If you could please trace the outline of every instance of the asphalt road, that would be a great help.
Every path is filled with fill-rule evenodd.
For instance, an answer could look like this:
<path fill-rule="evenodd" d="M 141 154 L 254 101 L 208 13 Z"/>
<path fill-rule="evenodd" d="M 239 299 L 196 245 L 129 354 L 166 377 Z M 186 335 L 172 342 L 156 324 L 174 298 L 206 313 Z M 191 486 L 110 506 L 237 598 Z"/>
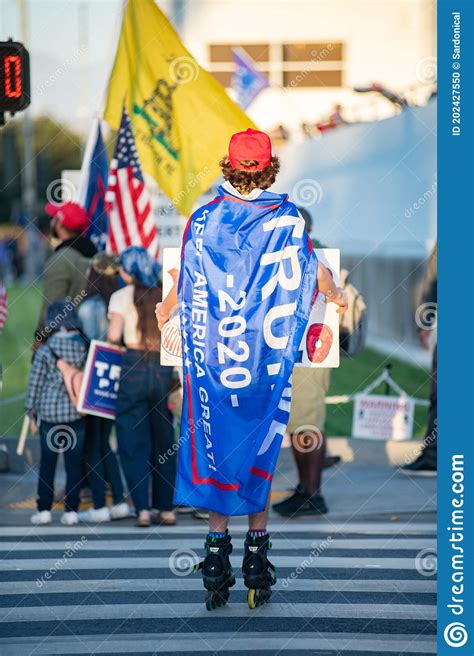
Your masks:
<path fill-rule="evenodd" d="M 178 526 L 171 528 L 138 529 L 122 523 L 68 528 L 57 525 L 41 528 L 14 526 L 0 528 L 0 652 L 2 656 L 58 654 L 202 654 L 256 652 L 261 656 L 281 654 L 339 656 L 368 654 L 385 656 L 435 654 L 436 578 L 432 568 L 435 545 L 435 525 L 416 516 L 396 521 L 312 520 L 271 520 L 273 548 L 271 554 L 279 579 L 270 604 L 252 611 L 248 609 L 239 571 L 245 527 L 241 520 L 232 523 L 234 550 L 232 558 L 239 579 L 227 607 L 210 612 L 206 611 L 200 575 L 189 572 L 189 564 L 202 556 L 205 524 L 182 518 Z"/>

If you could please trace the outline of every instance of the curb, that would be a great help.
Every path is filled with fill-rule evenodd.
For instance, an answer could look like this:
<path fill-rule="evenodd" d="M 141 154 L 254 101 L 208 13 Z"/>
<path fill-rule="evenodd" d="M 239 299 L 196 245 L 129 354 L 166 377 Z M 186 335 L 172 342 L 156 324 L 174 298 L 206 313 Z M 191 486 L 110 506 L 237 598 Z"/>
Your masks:
<path fill-rule="evenodd" d="M 421 451 L 422 441 L 414 440 L 401 441 L 389 440 L 376 440 L 346 437 L 329 437 L 327 441 L 328 453 L 340 456 L 343 462 L 351 462 L 360 465 L 389 466 L 395 466 L 407 464 L 411 462 L 417 458 Z"/>
<path fill-rule="evenodd" d="M 340 456 L 343 462 L 361 465 L 384 466 L 396 466 L 406 464 L 416 459 L 421 450 L 422 441 L 414 440 L 401 441 L 387 440 L 375 440 L 346 437 L 329 437 L 327 440 L 328 454 Z M 23 473 L 32 466 L 39 462 L 40 450 L 39 439 L 31 438 L 27 441 L 24 454 L 20 456 L 16 455 L 16 449 L 18 437 L 0 437 L 0 445 L 4 444 L 8 451 L 9 473 Z"/>

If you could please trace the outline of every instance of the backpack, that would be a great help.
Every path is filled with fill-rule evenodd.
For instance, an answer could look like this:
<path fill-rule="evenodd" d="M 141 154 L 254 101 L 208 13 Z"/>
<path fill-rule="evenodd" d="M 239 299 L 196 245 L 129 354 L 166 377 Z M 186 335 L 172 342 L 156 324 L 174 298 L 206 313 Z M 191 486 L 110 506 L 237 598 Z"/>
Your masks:
<path fill-rule="evenodd" d="M 342 269 L 340 275 L 340 284 L 342 289 L 346 292 L 348 299 L 348 309 L 345 313 L 340 315 L 340 320 L 339 324 L 340 332 L 340 352 L 342 357 L 352 357 L 358 354 L 365 346 L 367 335 L 367 307 L 362 296 L 355 286 L 349 280 L 349 271 Z"/>

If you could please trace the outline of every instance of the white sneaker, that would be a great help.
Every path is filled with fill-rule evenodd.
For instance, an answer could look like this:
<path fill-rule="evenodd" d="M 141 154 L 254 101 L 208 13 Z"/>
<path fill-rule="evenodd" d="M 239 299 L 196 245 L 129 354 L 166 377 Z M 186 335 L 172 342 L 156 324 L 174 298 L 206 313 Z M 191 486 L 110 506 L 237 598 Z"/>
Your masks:
<path fill-rule="evenodd" d="M 30 520 L 32 524 L 37 525 L 46 525 L 52 523 L 52 515 L 50 511 L 44 510 L 46 511 L 38 511 L 31 516 Z"/>
<path fill-rule="evenodd" d="M 78 518 L 79 516 L 80 521 L 93 522 L 107 522 L 111 520 L 110 510 L 106 507 L 101 507 L 103 508 L 97 509 L 91 508 L 86 511 L 79 513 Z"/>
<path fill-rule="evenodd" d="M 71 511 L 69 512 L 64 512 L 64 513 L 61 517 L 61 523 L 65 525 L 70 526 L 77 525 L 79 522 L 79 518 L 77 512 Z"/>
<path fill-rule="evenodd" d="M 130 508 L 126 502 L 121 503 L 111 507 L 110 512 L 110 518 L 113 520 L 123 519 L 131 516 Z"/>

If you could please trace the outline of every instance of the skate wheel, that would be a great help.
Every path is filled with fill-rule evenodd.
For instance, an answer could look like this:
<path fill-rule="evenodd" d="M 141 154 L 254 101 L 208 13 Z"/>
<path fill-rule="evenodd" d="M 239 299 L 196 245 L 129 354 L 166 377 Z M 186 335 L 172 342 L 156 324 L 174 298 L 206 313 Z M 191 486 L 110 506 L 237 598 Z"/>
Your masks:
<path fill-rule="evenodd" d="M 205 604 L 206 602 L 206 609 L 209 611 L 213 610 L 222 606 L 225 606 L 229 598 L 229 589 L 218 592 L 208 591 L 206 597 Z"/>
<path fill-rule="evenodd" d="M 207 592 L 205 601 L 206 605 L 206 609 L 209 611 L 213 610 L 215 608 L 214 601 L 214 596 L 213 592 L 209 591 L 210 592 Z"/>
<path fill-rule="evenodd" d="M 248 607 L 251 609 L 255 609 L 257 605 L 256 596 L 256 590 L 252 588 L 250 590 L 249 588 L 247 595 L 247 599 Z"/>

